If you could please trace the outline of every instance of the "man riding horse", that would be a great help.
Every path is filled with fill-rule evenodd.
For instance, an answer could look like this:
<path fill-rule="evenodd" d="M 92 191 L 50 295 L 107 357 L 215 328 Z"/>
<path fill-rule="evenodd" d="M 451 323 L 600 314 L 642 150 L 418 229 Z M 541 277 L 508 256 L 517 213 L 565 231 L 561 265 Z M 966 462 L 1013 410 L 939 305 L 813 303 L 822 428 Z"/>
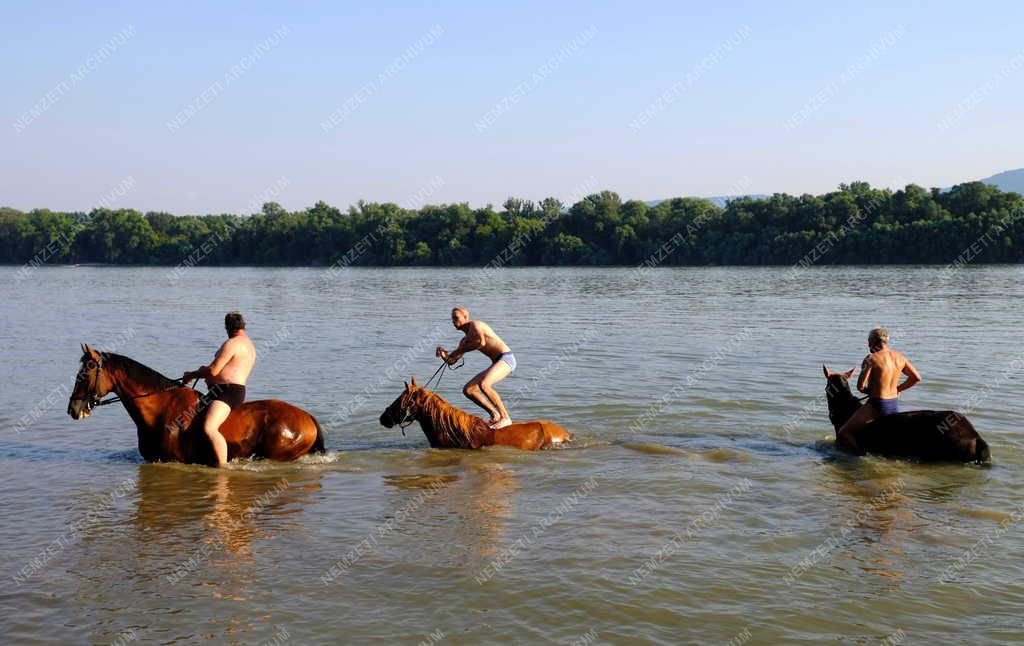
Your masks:
<path fill-rule="evenodd" d="M 868 395 L 868 404 L 860 407 L 856 412 L 840 429 L 837 439 L 840 445 L 856 452 L 859 448 L 856 441 L 857 433 L 873 420 L 899 412 L 898 401 L 899 394 L 920 382 L 921 376 L 906 356 L 890 348 L 888 344 L 889 336 L 887 330 L 881 327 L 876 327 L 870 331 L 868 338 L 869 354 L 863 360 L 857 386 L 859 391 Z M 906 375 L 907 379 L 899 384 L 901 374 Z"/>
<path fill-rule="evenodd" d="M 202 398 L 200 407 L 206 407 L 204 431 L 213 445 L 218 467 L 226 466 L 228 459 L 228 445 L 220 430 L 220 426 L 228 417 L 232 409 L 244 403 L 246 391 L 245 385 L 254 365 L 256 357 L 254 345 L 245 331 L 245 320 L 241 313 L 233 311 L 225 315 L 225 326 L 228 338 L 219 348 L 211 364 L 183 373 L 182 382 L 187 383 L 203 377 L 209 392 Z"/>

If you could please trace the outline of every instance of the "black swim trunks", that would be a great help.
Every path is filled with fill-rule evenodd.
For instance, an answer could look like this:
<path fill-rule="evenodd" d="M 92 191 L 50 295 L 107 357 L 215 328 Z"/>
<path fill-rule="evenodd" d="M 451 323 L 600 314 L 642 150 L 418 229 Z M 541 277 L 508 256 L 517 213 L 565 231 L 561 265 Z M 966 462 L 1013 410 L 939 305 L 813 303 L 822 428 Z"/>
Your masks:
<path fill-rule="evenodd" d="M 202 397 L 202 408 L 206 408 L 212 401 L 220 401 L 225 403 L 232 409 L 242 404 L 245 399 L 246 389 L 245 385 L 240 384 L 222 383 L 211 385 L 209 392 Z"/>

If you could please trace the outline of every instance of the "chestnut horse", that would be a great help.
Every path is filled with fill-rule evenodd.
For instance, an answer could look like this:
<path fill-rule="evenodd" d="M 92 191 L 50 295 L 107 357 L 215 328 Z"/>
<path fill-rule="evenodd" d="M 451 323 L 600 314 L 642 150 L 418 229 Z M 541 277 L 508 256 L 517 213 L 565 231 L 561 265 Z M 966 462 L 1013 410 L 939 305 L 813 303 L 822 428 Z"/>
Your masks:
<path fill-rule="evenodd" d="M 486 421 L 458 409 L 450 404 L 439 395 L 417 384 L 413 377 L 411 383 L 405 382 L 405 391 L 380 415 L 380 423 L 389 429 L 398 424 L 403 428 L 413 421 L 418 421 L 432 448 L 453 448 L 478 449 L 484 446 L 504 445 L 526 450 L 536 450 L 569 441 L 573 437 L 566 429 L 548 420 L 534 420 L 515 423 L 497 430 L 491 429 Z"/>
<path fill-rule="evenodd" d="M 852 392 L 848 381 L 853 372 L 833 373 L 823 364 L 823 371 L 827 380 L 826 393 L 830 420 L 837 434 L 837 445 L 845 451 L 860 455 L 871 453 L 885 456 L 911 458 L 927 461 L 951 461 L 984 463 L 990 460 L 990 449 L 965 415 L 954 411 L 917 410 L 885 416 L 868 423 L 852 439 L 854 444 L 848 444 L 838 437 L 839 430 L 863 404 Z"/>
<path fill-rule="evenodd" d="M 137 427 L 139 452 L 146 461 L 172 461 L 216 465 L 216 457 L 211 443 L 203 430 L 199 395 L 196 391 L 168 378 L 132 359 L 117 354 L 98 352 L 83 344 L 80 370 L 69 402 L 68 413 L 75 420 L 87 418 L 95 406 L 120 400 Z M 307 412 L 281 400 L 258 400 L 244 403 L 233 410 L 219 429 L 228 445 L 228 458 L 260 457 L 280 461 L 293 461 L 307 452 L 324 452 L 324 435 L 317 420 Z M 100 402 L 110 392 L 117 394 L 117 399 Z"/>

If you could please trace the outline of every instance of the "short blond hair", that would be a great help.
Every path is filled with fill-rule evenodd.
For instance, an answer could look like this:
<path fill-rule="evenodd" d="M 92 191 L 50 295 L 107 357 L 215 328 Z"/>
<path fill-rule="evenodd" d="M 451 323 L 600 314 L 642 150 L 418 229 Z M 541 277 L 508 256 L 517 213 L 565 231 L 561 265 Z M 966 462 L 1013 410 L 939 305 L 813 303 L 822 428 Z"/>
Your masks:
<path fill-rule="evenodd" d="M 452 309 L 452 313 L 457 312 L 464 314 L 468 319 L 470 317 L 470 313 L 468 309 L 460 306 L 461 307 L 455 307 Z"/>
<path fill-rule="evenodd" d="M 869 344 L 873 346 L 880 346 L 889 342 L 889 332 L 884 328 L 879 326 L 872 329 L 869 333 Z"/>

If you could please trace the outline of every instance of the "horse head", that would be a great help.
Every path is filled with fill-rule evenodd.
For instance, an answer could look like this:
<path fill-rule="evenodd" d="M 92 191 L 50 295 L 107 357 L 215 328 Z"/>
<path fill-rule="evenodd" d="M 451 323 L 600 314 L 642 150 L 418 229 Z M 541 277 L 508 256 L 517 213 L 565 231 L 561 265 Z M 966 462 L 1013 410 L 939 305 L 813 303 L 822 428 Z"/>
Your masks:
<path fill-rule="evenodd" d="M 381 425 L 387 428 L 391 428 L 397 424 L 404 426 L 407 422 L 411 422 L 419 414 L 421 406 L 417 394 L 422 390 L 416 382 L 415 378 L 411 376 L 411 384 L 405 381 L 405 389 L 381 414 L 379 420 Z"/>
<path fill-rule="evenodd" d="M 100 400 L 114 388 L 114 381 L 109 372 L 104 369 L 104 355 L 85 344 L 81 344 L 82 354 L 80 362 L 80 368 L 76 376 L 75 385 L 71 394 L 67 411 L 73 419 L 78 420 L 88 417 L 92 410 Z"/>
<path fill-rule="evenodd" d="M 855 371 L 855 368 L 845 372 L 831 372 L 824 363 L 822 369 L 827 382 L 825 390 L 830 420 L 838 431 L 860 406 L 860 401 L 852 392 L 848 381 Z"/>

